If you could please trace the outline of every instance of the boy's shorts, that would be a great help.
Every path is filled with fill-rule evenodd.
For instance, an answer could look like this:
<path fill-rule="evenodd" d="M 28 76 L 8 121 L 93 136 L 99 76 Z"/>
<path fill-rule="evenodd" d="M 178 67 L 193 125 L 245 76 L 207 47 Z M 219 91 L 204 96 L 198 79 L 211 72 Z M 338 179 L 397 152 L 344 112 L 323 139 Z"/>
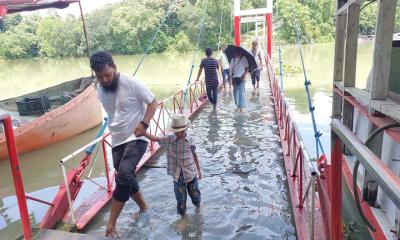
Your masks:
<path fill-rule="evenodd" d="M 181 174 L 178 180 L 178 182 L 174 181 L 174 189 L 175 195 L 177 202 L 177 213 L 180 215 L 185 215 L 186 211 L 186 203 L 187 195 L 189 195 L 193 204 L 197 207 L 201 206 L 200 205 L 201 199 L 201 195 L 198 184 L 198 181 L 196 177 L 192 180 L 186 184 L 183 175 Z"/>

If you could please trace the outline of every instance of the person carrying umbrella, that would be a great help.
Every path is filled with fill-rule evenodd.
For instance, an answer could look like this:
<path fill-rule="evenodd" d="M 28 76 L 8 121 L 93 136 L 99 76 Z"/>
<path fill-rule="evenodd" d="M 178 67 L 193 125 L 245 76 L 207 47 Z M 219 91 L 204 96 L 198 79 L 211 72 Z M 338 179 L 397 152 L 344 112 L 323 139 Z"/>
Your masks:
<path fill-rule="evenodd" d="M 253 71 L 257 68 L 257 64 L 253 55 L 241 47 L 232 45 L 228 45 L 228 47 L 224 50 L 230 64 L 231 75 L 235 102 L 240 112 L 243 112 L 246 106 L 245 97 L 245 78 L 246 74 Z"/>
<path fill-rule="evenodd" d="M 241 53 L 243 52 L 239 49 L 235 49 L 234 52 L 234 58 L 231 60 L 230 65 L 231 75 L 232 79 L 233 89 L 235 103 L 238 108 L 240 112 L 243 112 L 245 107 L 246 107 L 245 92 L 245 79 L 246 75 L 249 71 L 249 64 L 247 58 Z"/>

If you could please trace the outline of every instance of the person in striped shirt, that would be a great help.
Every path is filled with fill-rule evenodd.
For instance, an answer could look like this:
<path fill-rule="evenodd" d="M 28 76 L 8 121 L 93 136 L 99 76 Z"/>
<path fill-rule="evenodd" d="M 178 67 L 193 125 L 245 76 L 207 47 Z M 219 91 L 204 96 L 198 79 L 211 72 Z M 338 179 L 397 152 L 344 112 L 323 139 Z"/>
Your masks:
<path fill-rule="evenodd" d="M 196 147 L 190 137 L 186 132 L 186 130 L 190 125 L 190 120 L 183 114 L 174 114 L 168 126 L 168 131 L 174 133 L 162 137 L 158 137 L 146 132 L 145 137 L 152 141 L 157 142 L 166 149 L 167 157 L 167 174 L 173 177 L 174 183 L 174 190 L 177 203 L 177 213 L 182 216 L 182 220 L 186 220 L 186 206 L 187 194 L 191 199 L 192 203 L 198 208 L 200 207 L 201 195 L 197 181 L 202 179 L 202 174 L 199 163 L 198 157 L 196 153 Z"/>
<path fill-rule="evenodd" d="M 202 71 L 204 68 L 205 75 L 205 79 L 207 96 L 210 102 L 213 106 L 215 111 L 217 105 L 218 85 L 219 85 L 218 74 L 217 74 L 219 67 L 219 61 L 212 57 L 212 49 L 210 48 L 206 48 L 205 50 L 206 58 L 203 58 L 201 62 L 196 81 L 199 81 Z"/>

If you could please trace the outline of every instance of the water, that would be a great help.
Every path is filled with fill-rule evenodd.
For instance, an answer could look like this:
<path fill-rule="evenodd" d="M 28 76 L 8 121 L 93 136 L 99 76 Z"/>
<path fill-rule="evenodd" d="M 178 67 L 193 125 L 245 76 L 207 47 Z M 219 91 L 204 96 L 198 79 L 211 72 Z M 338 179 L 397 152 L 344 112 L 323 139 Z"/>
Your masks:
<path fill-rule="evenodd" d="M 193 122 L 189 132 L 193 136 L 197 150 L 204 177 L 200 182 L 200 189 L 202 193 L 201 211 L 196 211 L 189 199 L 188 204 L 189 219 L 187 227 L 182 230 L 178 228 L 179 218 L 176 212 L 176 202 L 174 196 L 172 178 L 166 174 L 166 169 L 152 168 L 139 172 L 140 186 L 151 207 L 150 211 L 143 216 L 137 221 L 132 221 L 132 216 L 138 209 L 132 200 L 127 203 L 120 217 L 118 224 L 122 238 L 128 238 L 134 236 L 139 239 L 296 239 L 285 175 L 282 160 L 279 137 L 270 95 L 266 95 L 267 91 L 264 87 L 260 97 L 252 97 L 251 93 L 247 90 L 248 112 L 245 116 L 236 112 L 231 95 L 221 93 L 217 112 L 212 111 L 212 106 L 208 105 L 204 110 Z M 103 235 L 105 231 L 104 227 L 109 217 L 109 208 L 97 218 L 95 223 L 87 229 L 87 233 Z M 166 166 L 166 158 L 164 154 L 154 164 L 158 166 Z"/>
<path fill-rule="evenodd" d="M 284 183 L 286 179 L 276 158 L 279 154 L 270 152 L 278 147 L 274 129 L 267 125 L 263 131 L 257 131 L 262 125 L 248 126 L 245 118 L 239 118 L 227 108 L 219 111 L 217 117 L 213 117 L 208 108 L 195 121 L 195 127 L 190 130 L 201 137 L 197 141 L 202 158 L 207 160 L 202 165 L 207 176 L 201 183 L 204 208 L 200 213 L 196 213 L 189 202 L 189 225 L 187 231 L 179 234 L 195 238 L 201 235 L 204 239 L 217 238 L 219 231 L 223 232 L 226 238 L 246 239 L 263 234 L 279 239 L 283 236 L 290 239 L 295 237 Z M 85 75 L 89 75 L 88 59 L 76 59 L 5 61 L 0 61 L 0 78 L 4 80 L 0 86 L 0 99 L 5 99 L 37 90 Z M 128 215 L 136 210 L 133 204 L 129 203 L 121 224 L 125 234 L 142 234 L 142 236 L 176 236 L 175 225 L 176 218 L 172 186 L 172 181 L 165 173 L 165 169 L 148 169 L 140 173 L 141 185 L 150 204 L 163 207 L 152 209 L 148 216 L 135 224 Z M 26 191 L 37 197 L 51 200 L 61 180 L 58 161 L 95 137 L 97 129 L 93 129 L 66 141 L 21 156 L 21 165 Z M 322 140 L 325 150 L 329 153 L 329 141 L 334 44 L 318 44 L 304 48 L 305 62 L 309 79 L 312 83 L 312 98 L 316 106 L 315 112 L 318 125 L 323 133 Z M 149 56 L 137 76 L 161 99 L 173 93 L 186 83 L 190 68 L 191 54 L 180 56 Z M 21 232 L 9 165 L 7 161 L 0 161 L 0 168 L 0 233 L 1 239 L 11 239 Z M 296 72 L 284 76 L 285 94 L 290 103 L 304 139 L 312 155 L 314 154 L 314 139 L 304 92 L 303 77 L 302 73 Z M 365 80 L 371 66 L 372 44 L 359 45 L 359 58 L 357 64 L 357 86 L 365 86 Z M 130 75 L 139 60 L 139 56 L 117 56 L 115 60 L 119 70 Z M 296 46 L 284 46 L 283 62 L 295 68 L 301 66 Z M 33 223 L 39 223 L 47 209 L 43 205 L 28 203 Z M 104 233 L 104 222 L 110 209 L 106 209 L 101 217 L 87 231 L 100 235 Z M 269 114 L 256 116 L 251 110 L 248 118 L 274 124 Z M 93 176 L 101 175 L 101 161 L 97 161 Z M 220 127 L 218 131 L 208 131 L 210 122 Z M 222 204 L 235 200 L 235 209 Z M 267 151 L 271 158 L 262 156 L 261 151 Z M 247 144 L 237 138 L 242 135 Z M 260 145 L 256 146 L 253 137 L 259 141 Z M 165 160 L 163 156 L 158 163 L 163 164 Z M 249 101 L 254 108 L 257 103 Z M 262 158 L 267 162 L 255 161 Z M 227 137 L 233 137 L 234 141 L 230 141 Z M 256 136 L 246 135 L 250 132 Z M 211 138 L 205 142 L 201 139 Z M 197 74 L 197 66 L 193 74 Z M 242 208 L 249 205 L 253 207 Z"/>

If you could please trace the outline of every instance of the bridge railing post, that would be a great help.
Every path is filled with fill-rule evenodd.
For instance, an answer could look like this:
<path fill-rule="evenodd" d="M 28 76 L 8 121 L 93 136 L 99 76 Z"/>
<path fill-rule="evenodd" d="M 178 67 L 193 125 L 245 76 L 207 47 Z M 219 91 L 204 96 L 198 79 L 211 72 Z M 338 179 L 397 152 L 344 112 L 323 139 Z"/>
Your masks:
<path fill-rule="evenodd" d="M 0 115 L 0 122 L 4 126 L 4 130 L 8 149 L 9 157 L 14 184 L 18 205 L 19 210 L 21 219 L 22 226 L 24 239 L 28 240 L 32 238 L 32 233 L 28 211 L 22 176 L 19 164 L 19 158 L 16 146 L 13 129 L 11 117 L 7 114 L 8 115 Z"/>

